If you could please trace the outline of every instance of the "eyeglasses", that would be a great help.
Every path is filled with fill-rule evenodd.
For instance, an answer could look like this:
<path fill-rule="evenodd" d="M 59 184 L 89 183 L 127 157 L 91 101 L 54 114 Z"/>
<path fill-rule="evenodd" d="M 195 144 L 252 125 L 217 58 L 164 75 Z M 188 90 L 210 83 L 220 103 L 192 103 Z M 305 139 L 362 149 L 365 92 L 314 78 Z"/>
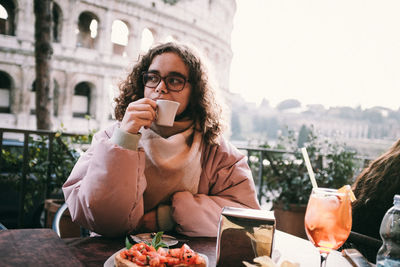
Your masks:
<path fill-rule="evenodd" d="M 151 72 L 143 72 L 142 74 L 143 78 L 143 82 L 146 87 L 152 88 L 156 88 L 163 79 L 164 82 L 169 92 L 170 91 L 178 92 L 182 90 L 183 90 L 187 81 L 188 80 L 183 77 L 175 74 L 170 74 L 162 78 L 159 74 Z"/>

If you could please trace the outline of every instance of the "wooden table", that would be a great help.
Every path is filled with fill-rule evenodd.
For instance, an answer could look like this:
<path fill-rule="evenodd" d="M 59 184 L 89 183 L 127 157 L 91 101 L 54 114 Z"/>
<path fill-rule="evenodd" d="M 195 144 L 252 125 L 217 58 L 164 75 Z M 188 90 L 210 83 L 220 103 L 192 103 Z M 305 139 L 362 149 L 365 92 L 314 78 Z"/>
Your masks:
<path fill-rule="evenodd" d="M 84 266 L 84 264 L 78 260 L 62 239 L 60 239 L 54 231 L 50 229 L 21 229 L 17 230 L 4 230 L 0 231 L 0 266 L 21 266 L 28 267 L 41 266 L 45 267 L 50 266 Z"/>
<path fill-rule="evenodd" d="M 113 254 L 124 246 L 124 238 L 113 238 L 95 237 L 61 239 L 50 229 L 20 229 L 18 230 L 8 230 L 0 231 L 0 266 L 55 266 L 103 266 L 104 262 Z M 280 261 L 285 259 L 300 263 L 300 267 L 319 267 L 319 254 L 316 248 L 308 241 L 276 230 L 274 242 L 274 256 L 281 254 Z M 186 243 L 196 251 L 207 255 L 209 262 L 209 266 L 212 267 L 216 265 L 216 238 L 202 238 L 184 237 L 181 241 Z M 351 267 L 352 265 L 338 252 L 334 251 L 328 258 L 327 267 Z M 239 263 L 238 266 L 244 266 Z"/>

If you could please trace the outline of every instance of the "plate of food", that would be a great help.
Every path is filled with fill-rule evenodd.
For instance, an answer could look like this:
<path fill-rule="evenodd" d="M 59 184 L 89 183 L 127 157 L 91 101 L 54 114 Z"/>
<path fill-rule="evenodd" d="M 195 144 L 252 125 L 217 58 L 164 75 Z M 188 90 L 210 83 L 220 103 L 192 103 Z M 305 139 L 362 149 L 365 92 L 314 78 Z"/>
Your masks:
<path fill-rule="evenodd" d="M 161 238 L 163 232 L 158 232 L 151 240 L 151 242 L 140 242 L 132 245 L 127 238 L 126 243 L 126 247 L 121 249 L 108 258 L 104 264 L 104 267 L 127 267 L 150 266 L 168 266 L 191 267 L 208 267 L 208 259 L 206 255 L 193 251 L 187 244 L 183 244 L 180 248 L 168 248 Z"/>

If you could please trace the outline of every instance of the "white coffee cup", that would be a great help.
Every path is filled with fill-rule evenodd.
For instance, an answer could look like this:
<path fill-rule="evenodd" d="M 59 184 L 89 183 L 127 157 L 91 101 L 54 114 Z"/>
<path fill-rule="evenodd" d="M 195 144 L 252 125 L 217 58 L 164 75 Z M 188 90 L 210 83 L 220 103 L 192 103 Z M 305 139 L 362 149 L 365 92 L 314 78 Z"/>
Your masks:
<path fill-rule="evenodd" d="M 160 100 L 156 100 L 157 106 L 157 115 L 156 124 L 158 125 L 165 126 L 169 126 L 169 127 L 173 126 L 173 125 L 175 118 L 176 113 L 180 104 L 179 102 L 172 101 L 168 100 L 164 100 L 158 99 Z"/>

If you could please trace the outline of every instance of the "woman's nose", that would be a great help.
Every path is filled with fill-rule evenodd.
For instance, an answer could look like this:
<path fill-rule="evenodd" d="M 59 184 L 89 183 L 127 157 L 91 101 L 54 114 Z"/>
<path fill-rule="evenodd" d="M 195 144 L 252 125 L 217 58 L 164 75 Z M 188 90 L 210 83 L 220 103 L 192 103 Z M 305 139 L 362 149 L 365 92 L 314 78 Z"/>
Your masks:
<path fill-rule="evenodd" d="M 160 82 L 157 86 L 155 90 L 155 92 L 160 93 L 164 93 L 164 94 L 168 93 L 168 89 L 167 89 L 165 81 L 162 78 Z"/>

